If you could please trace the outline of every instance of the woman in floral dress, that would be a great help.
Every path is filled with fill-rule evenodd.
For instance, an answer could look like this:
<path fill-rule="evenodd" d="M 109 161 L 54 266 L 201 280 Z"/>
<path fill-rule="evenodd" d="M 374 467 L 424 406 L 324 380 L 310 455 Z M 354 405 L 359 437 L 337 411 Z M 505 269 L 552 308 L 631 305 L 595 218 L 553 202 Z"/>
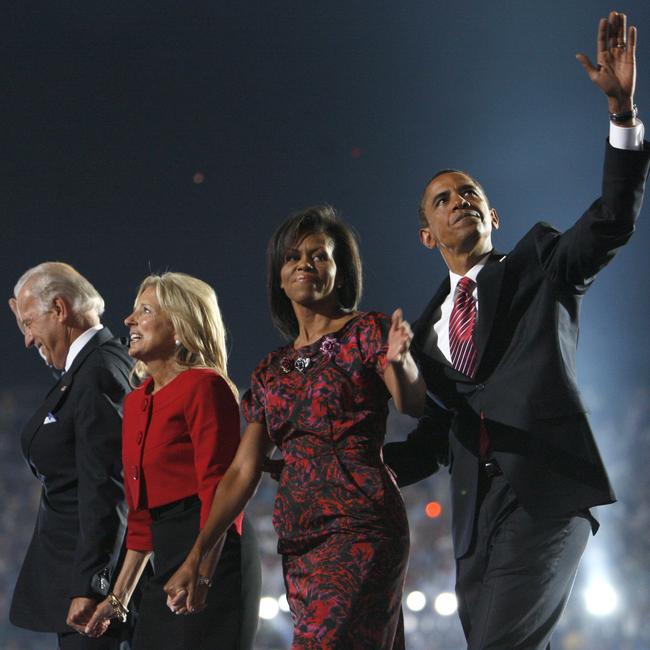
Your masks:
<path fill-rule="evenodd" d="M 192 612 L 194 588 L 208 553 L 257 488 L 269 452 L 277 445 L 284 460 L 273 517 L 279 537 L 287 595 L 294 623 L 293 650 L 396 650 L 404 647 L 401 600 L 409 547 L 408 523 L 402 498 L 381 456 L 390 397 L 400 411 L 418 416 L 424 406 L 424 386 L 409 350 L 412 334 L 398 309 L 391 318 L 377 312 L 357 312 L 362 287 L 361 264 L 355 236 L 330 207 L 317 205 L 289 218 L 275 233 L 269 245 L 269 296 L 274 323 L 293 342 L 269 354 L 257 367 L 241 406 L 248 425 L 234 461 L 218 487 L 208 519 L 188 558 L 166 585 L 170 608 L 181 613 Z"/>

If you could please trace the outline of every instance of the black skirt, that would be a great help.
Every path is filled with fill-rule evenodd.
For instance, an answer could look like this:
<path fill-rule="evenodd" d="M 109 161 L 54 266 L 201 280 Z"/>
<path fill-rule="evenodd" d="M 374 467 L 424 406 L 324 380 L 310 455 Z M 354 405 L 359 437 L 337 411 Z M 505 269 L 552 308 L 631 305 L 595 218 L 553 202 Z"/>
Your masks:
<path fill-rule="evenodd" d="M 153 510 L 152 530 L 154 551 L 153 562 L 154 571 L 143 590 L 132 646 L 133 650 L 251 650 L 258 619 L 260 586 L 260 559 L 253 528 L 247 520 L 241 537 L 231 528 L 228 533 L 207 597 L 207 606 L 202 612 L 189 615 L 174 615 L 166 605 L 165 584 L 185 559 L 199 532 L 200 504 L 198 497 L 191 497 Z"/>

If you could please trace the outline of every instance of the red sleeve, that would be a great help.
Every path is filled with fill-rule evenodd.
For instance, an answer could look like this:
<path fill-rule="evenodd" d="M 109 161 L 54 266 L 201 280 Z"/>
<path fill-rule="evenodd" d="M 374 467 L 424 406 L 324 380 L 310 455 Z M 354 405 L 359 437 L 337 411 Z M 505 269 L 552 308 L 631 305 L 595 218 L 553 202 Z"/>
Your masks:
<path fill-rule="evenodd" d="M 215 373 L 210 372 L 203 375 L 193 388 L 185 407 L 185 416 L 189 434 L 192 440 L 194 455 L 194 462 L 198 494 L 201 501 L 201 528 L 207 519 L 212 503 L 215 489 L 235 456 L 240 440 L 240 422 L 238 405 L 231 389 L 224 379 Z M 241 514 L 237 528 L 241 531 Z"/>
<path fill-rule="evenodd" d="M 262 381 L 262 372 L 267 363 L 263 362 L 253 373 L 251 377 L 251 388 L 247 390 L 242 399 L 242 414 L 247 423 L 266 423 L 265 412 L 265 398 L 264 389 Z"/>
<path fill-rule="evenodd" d="M 382 378 L 387 365 L 386 356 L 388 347 L 387 342 L 391 321 L 390 317 L 384 314 L 376 312 L 370 312 L 358 323 L 358 335 L 359 347 L 362 357 L 364 365 L 373 368 Z"/>
<path fill-rule="evenodd" d="M 128 525 L 126 545 L 127 549 L 147 552 L 153 550 L 153 543 L 151 529 L 151 517 L 148 510 L 141 510 L 133 511 L 129 509 L 127 520 Z"/>

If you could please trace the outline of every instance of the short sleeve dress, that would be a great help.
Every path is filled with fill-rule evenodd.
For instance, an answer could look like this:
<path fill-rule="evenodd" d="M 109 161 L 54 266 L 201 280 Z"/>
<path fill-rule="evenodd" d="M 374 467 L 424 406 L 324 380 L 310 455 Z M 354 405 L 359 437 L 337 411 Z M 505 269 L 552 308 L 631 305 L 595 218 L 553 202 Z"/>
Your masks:
<path fill-rule="evenodd" d="M 390 317 L 374 312 L 357 314 L 337 332 L 325 336 L 309 347 L 294 349 L 290 344 L 267 355 L 253 373 L 251 387 L 241 403 L 246 421 L 264 423 L 272 440 L 282 452 L 284 463 L 272 519 L 279 537 L 278 550 L 282 555 L 286 589 L 294 624 L 293 650 L 396 650 L 404 647 L 401 600 L 409 547 L 409 532 L 404 504 L 394 479 L 381 458 L 390 395 L 382 379 L 386 363 L 386 342 Z"/>

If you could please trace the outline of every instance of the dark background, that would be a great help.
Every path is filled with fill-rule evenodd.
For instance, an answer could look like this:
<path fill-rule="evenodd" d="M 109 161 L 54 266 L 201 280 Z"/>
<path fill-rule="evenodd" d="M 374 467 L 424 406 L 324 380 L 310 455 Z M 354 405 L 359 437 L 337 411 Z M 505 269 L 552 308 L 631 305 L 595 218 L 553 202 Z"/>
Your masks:
<path fill-rule="evenodd" d="M 231 338 L 231 375 L 242 389 L 257 361 L 282 341 L 270 324 L 265 295 L 265 246 L 273 230 L 288 213 L 314 203 L 331 202 L 359 232 L 367 281 L 362 307 L 389 311 L 401 305 L 409 319 L 415 319 L 446 272 L 437 254 L 419 246 L 416 208 L 423 185 L 438 167 L 459 167 L 479 178 L 502 219 L 495 245 L 505 252 L 539 219 L 566 229 L 598 195 L 607 127 L 606 101 L 573 57 L 579 51 L 595 58 L 596 22 L 612 8 L 626 12 L 639 28 L 637 104 L 650 129 L 650 2 L 639 0 L 614 7 L 599 0 L 491 2 L 480 1 L 214 2 L 58 2 L 3 6 L 0 34 L 4 65 L 0 131 L 2 192 L 0 287 L 7 300 L 20 273 L 43 260 L 69 261 L 93 282 L 107 301 L 104 322 L 120 335 L 140 280 L 151 271 L 177 270 L 196 275 L 215 286 Z M 599 441 L 621 502 L 603 512 L 604 530 L 591 544 L 583 566 L 621 573 L 634 537 L 648 538 L 647 470 L 649 381 L 647 256 L 650 240 L 647 205 L 633 240 L 598 279 L 584 304 L 578 372 Z M 9 309 L 1 309 L 2 362 L 0 369 L 4 489 L 29 512 L 27 533 L 20 533 L 5 508 L 0 539 L 12 538 L 12 554 L 4 557 L 8 590 L 26 544 L 17 535 L 29 535 L 36 483 L 17 457 L 19 428 L 51 381 L 37 354 L 25 351 Z M 618 583 L 623 605 L 602 625 L 614 635 L 611 648 L 648 647 L 647 639 L 629 621 L 640 601 L 638 592 Z M 445 530 L 414 543 L 412 566 L 436 551 L 432 539 L 444 547 Z M 640 558 L 628 573 L 650 582 L 649 561 Z M 419 645 L 414 632 L 409 647 L 456 650 L 458 641 Z M 582 645 L 564 645 L 569 650 L 602 647 L 604 631 Z M 634 512 L 636 532 L 621 530 Z M 262 519 L 268 512 L 263 495 L 257 499 Z M 444 500 L 445 479 L 434 483 Z M 410 424 L 400 419 L 394 428 L 400 433 Z"/>

